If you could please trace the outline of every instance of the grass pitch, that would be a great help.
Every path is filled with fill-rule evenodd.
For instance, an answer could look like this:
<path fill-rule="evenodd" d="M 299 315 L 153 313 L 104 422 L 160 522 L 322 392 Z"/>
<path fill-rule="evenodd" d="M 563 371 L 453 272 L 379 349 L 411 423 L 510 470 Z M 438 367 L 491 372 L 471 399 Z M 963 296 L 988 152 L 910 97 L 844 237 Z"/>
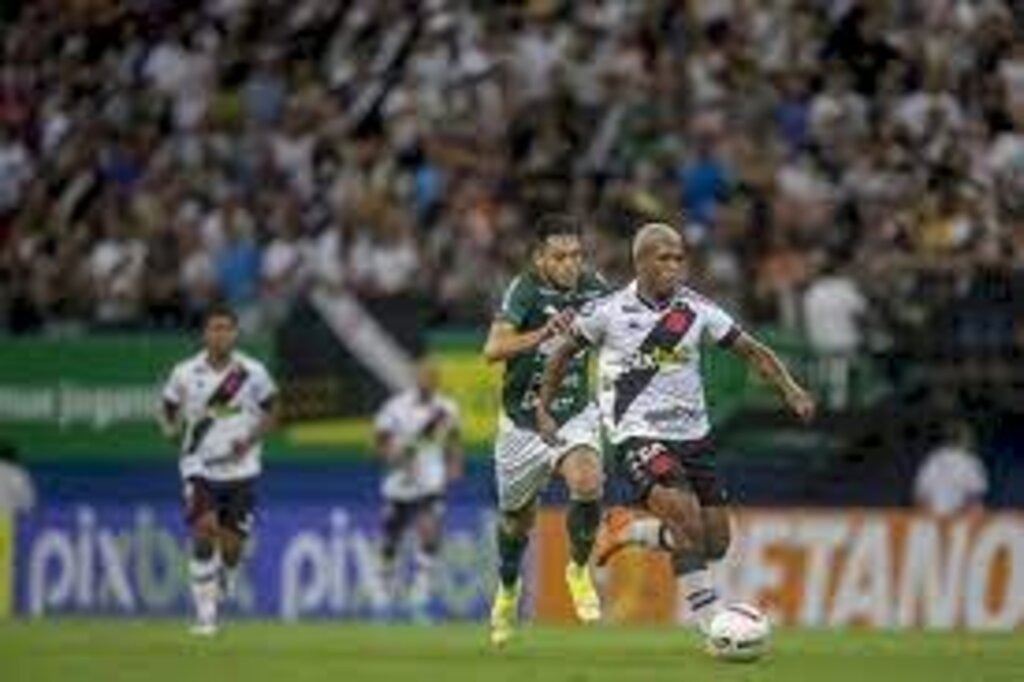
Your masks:
<path fill-rule="evenodd" d="M 407 682 L 513 681 L 518 682 L 613 680 L 617 682 L 668 680 L 675 682 L 733 681 L 884 682 L 1024 682 L 1024 634 L 912 633 L 778 630 L 775 634 L 771 654 L 753 664 L 726 664 L 703 655 L 697 635 L 674 629 L 526 627 L 503 651 L 488 646 L 484 627 L 471 625 L 399 626 L 332 623 L 292 625 L 264 622 L 230 622 L 214 640 L 196 639 L 188 634 L 184 623 L 172 621 L 66 620 L 0 623 L 0 679 L 4 682 L 114 682 L 126 679 L 153 682 L 264 682 L 396 680 Z"/>

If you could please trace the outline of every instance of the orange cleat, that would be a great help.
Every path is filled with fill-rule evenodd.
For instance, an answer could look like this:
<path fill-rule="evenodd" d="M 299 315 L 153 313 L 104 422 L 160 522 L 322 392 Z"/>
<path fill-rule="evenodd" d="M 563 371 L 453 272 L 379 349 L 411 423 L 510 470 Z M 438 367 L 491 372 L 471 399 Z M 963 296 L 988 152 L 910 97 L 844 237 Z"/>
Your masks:
<path fill-rule="evenodd" d="M 593 555 L 596 566 L 603 567 L 617 553 L 629 544 L 625 532 L 632 521 L 636 518 L 636 514 L 623 507 L 613 507 L 605 512 L 594 546 Z"/>

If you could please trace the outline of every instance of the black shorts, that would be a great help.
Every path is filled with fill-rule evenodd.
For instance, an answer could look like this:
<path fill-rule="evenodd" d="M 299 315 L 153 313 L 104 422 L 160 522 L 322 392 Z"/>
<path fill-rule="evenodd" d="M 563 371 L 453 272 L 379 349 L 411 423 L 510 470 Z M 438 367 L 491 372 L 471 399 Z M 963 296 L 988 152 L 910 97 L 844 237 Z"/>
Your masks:
<path fill-rule="evenodd" d="M 676 441 L 641 438 L 631 438 L 616 446 L 617 458 L 621 475 L 630 484 L 635 502 L 644 502 L 655 484 L 673 487 L 682 487 L 693 491 L 701 505 L 706 507 L 721 506 L 727 504 L 727 494 L 716 473 L 712 443 L 708 438 L 692 441 Z"/>
<path fill-rule="evenodd" d="M 210 512 L 215 512 L 219 525 L 242 537 L 247 537 L 251 530 L 255 506 L 255 478 L 232 481 L 213 481 L 200 477 L 190 477 L 185 481 L 184 489 L 185 516 L 187 524 L 192 525 L 196 520 Z"/>
<path fill-rule="evenodd" d="M 383 523 L 386 534 L 402 534 L 420 515 L 427 514 L 439 516 L 443 514 L 444 508 L 443 494 L 436 493 L 409 500 L 399 500 L 385 499 L 383 514 Z"/>

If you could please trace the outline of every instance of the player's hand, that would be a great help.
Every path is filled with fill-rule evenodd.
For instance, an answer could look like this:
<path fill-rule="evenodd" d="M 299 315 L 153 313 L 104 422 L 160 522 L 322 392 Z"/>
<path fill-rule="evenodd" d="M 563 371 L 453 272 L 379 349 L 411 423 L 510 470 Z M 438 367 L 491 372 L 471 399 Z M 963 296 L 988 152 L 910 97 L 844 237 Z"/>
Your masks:
<path fill-rule="evenodd" d="M 786 394 L 786 402 L 790 409 L 799 419 L 805 423 L 809 422 L 814 418 L 816 411 L 816 404 L 813 396 L 802 388 L 797 387 L 796 389 Z"/>
<path fill-rule="evenodd" d="M 543 328 L 543 337 L 546 339 L 567 333 L 570 329 L 576 313 L 571 309 L 566 309 L 549 318 Z"/>
<path fill-rule="evenodd" d="M 543 441 L 551 446 L 556 446 L 560 444 L 561 440 L 557 435 L 558 429 L 558 424 L 545 408 L 538 406 L 536 409 L 536 420 L 539 433 Z"/>
<path fill-rule="evenodd" d="M 180 438 L 182 431 L 181 422 L 176 420 L 172 422 L 161 418 L 160 423 L 161 432 L 164 438 L 172 442 L 177 440 Z"/>

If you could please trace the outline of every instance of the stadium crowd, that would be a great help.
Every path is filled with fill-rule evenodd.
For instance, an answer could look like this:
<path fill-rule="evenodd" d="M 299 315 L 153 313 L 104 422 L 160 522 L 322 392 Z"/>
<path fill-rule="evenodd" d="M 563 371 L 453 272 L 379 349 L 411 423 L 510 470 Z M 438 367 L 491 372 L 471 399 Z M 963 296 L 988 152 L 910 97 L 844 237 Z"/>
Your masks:
<path fill-rule="evenodd" d="M 625 271 L 627 236 L 640 220 L 661 219 L 684 226 L 695 249 L 699 286 L 741 310 L 746 319 L 800 329 L 822 351 L 843 353 L 896 338 L 1000 352 L 1021 341 L 1014 301 L 1024 301 L 1024 40 L 1022 6 L 1005 0 L 650 0 L 492 2 L 483 0 L 37 0 L 6 4 L 0 39 L 0 329 L 13 333 L 82 328 L 162 328 L 185 324 L 215 298 L 227 298 L 253 326 L 274 324 L 313 285 L 370 296 L 417 295 L 430 304 L 436 321 L 479 323 L 529 244 L 529 222 L 541 212 L 561 209 L 585 217 L 595 262 L 612 275 Z"/>

